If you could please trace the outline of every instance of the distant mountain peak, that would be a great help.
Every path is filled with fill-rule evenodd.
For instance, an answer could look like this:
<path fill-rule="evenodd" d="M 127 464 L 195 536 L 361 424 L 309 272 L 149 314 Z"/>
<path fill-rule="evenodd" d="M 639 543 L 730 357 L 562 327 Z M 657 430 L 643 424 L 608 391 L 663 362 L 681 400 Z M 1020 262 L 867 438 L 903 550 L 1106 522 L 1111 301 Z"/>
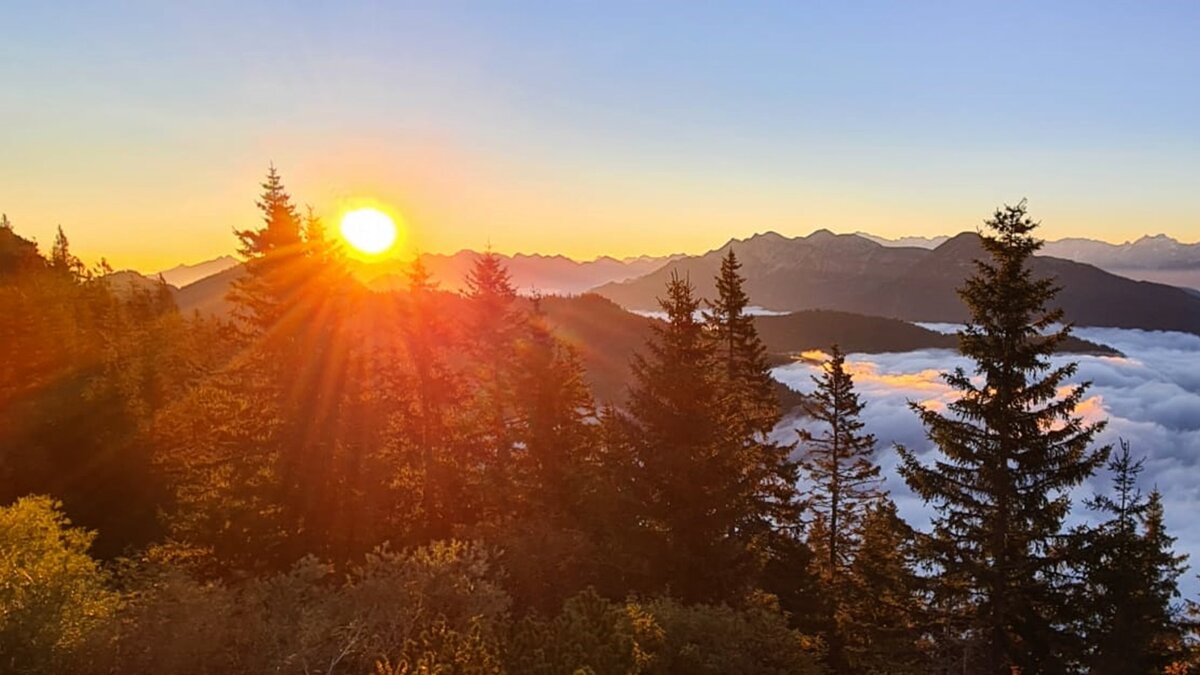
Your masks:
<path fill-rule="evenodd" d="M 757 233 L 744 240 L 746 242 L 769 242 L 789 239 L 787 237 L 773 230 L 768 230 L 768 231 Z M 740 240 L 734 239 L 730 243 L 738 242 Z"/>
<path fill-rule="evenodd" d="M 213 259 L 191 264 L 183 264 L 148 275 L 152 279 L 160 276 L 170 285 L 181 288 L 201 279 L 217 274 L 240 264 L 239 260 L 231 255 L 224 255 Z"/>
<path fill-rule="evenodd" d="M 950 248 L 968 245 L 977 246 L 982 240 L 982 235 L 978 232 L 968 231 L 964 231 L 949 238 L 937 247 L 935 250 L 943 248 Z"/>

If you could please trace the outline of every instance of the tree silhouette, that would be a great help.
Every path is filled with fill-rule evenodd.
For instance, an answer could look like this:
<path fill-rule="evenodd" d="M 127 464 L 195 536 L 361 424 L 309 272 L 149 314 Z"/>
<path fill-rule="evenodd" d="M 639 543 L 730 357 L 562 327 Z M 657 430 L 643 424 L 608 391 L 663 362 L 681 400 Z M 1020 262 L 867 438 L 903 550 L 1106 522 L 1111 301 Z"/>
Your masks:
<path fill-rule="evenodd" d="M 944 413 L 925 404 L 912 404 L 941 455 L 931 464 L 924 464 L 912 451 L 901 447 L 901 473 L 912 489 L 938 510 L 930 549 L 945 591 L 968 594 L 957 606 L 965 610 L 965 619 L 981 648 L 979 672 L 1006 673 L 1014 667 L 1033 673 L 1056 668 L 1070 650 L 1070 637 L 1064 629 L 1064 605 L 1057 571 L 1066 562 L 1061 544 L 1063 520 L 1070 506 L 1068 491 L 1094 473 L 1107 457 L 1109 448 L 1089 449 L 1102 424 L 1086 424 L 1075 412 L 1088 386 L 1066 384 L 1076 371 L 1076 363 L 1054 366 L 1049 358 L 1070 332 L 1058 310 L 1046 309 L 1058 290 L 1052 279 L 1034 279 L 1027 263 L 1042 244 L 1031 235 L 1037 224 L 1028 218 L 1024 202 L 998 210 L 986 224 L 990 233 L 982 238 L 988 258 L 976 262 L 976 270 L 959 292 L 971 313 L 969 323 L 960 333 L 960 352 L 974 362 L 973 375 L 959 367 L 944 378 L 959 394 Z"/>

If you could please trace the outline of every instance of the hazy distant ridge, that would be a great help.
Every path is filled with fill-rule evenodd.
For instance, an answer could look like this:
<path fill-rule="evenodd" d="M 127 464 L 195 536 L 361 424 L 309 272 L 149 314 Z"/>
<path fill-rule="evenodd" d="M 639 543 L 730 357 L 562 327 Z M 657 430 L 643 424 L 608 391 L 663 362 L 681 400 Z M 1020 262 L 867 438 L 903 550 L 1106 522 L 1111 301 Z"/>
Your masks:
<path fill-rule="evenodd" d="M 1159 234 L 1117 244 L 1088 238 L 1067 238 L 1046 242 L 1040 254 L 1093 265 L 1109 272 L 1134 279 L 1195 288 L 1200 288 L 1200 243 L 1184 243 L 1163 234 Z M 888 247 L 902 247 L 911 246 L 930 249 L 935 248 L 950 238 L 945 236 L 888 238 L 860 232 L 860 236 Z"/>
<path fill-rule="evenodd" d="M 712 281 L 724 252 L 732 245 L 742 262 L 747 291 L 756 305 L 775 310 L 829 309 L 915 321 L 961 322 L 967 315 L 956 290 L 974 268 L 973 261 L 983 255 L 979 235 L 963 232 L 932 249 L 909 246 L 885 246 L 860 235 L 836 235 L 826 230 L 819 230 L 806 237 L 788 238 L 773 231 L 730 243 L 703 255 L 680 258 L 639 279 L 602 285 L 595 291 L 631 309 L 652 309 L 673 270 L 690 278 L 702 296 L 713 296 Z M 1084 325 L 1183 331 L 1200 334 L 1200 298 L 1177 287 L 1136 281 L 1104 271 L 1095 266 L 1049 256 L 1037 256 L 1031 264 L 1035 274 L 1057 278 L 1064 290 L 1057 300 L 1071 321 Z"/>

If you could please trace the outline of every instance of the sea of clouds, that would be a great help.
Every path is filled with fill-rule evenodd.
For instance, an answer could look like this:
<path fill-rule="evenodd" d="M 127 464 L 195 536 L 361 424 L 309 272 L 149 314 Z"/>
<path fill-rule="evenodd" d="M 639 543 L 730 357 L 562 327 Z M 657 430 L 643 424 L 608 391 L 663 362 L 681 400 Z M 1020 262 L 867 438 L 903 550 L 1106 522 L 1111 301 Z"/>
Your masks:
<path fill-rule="evenodd" d="M 1076 361 L 1079 367 L 1074 382 L 1092 382 L 1078 413 L 1089 421 L 1108 420 L 1097 444 L 1117 444 L 1118 438 L 1130 442 L 1133 455 L 1146 457 L 1140 484 L 1144 493 L 1156 488 L 1163 493 L 1168 531 L 1178 538 L 1176 550 L 1190 555 L 1193 568 L 1180 581 L 1186 596 L 1195 599 L 1200 590 L 1200 492 L 1200 336 L 1183 333 L 1101 328 L 1080 328 L 1073 331 L 1080 337 L 1117 348 L 1123 357 L 1068 355 L 1054 358 L 1054 362 Z M 932 509 L 910 492 L 896 471 L 898 457 L 894 445 L 901 444 L 930 460 L 934 451 L 909 401 L 943 407 L 955 394 L 942 380 L 942 373 L 959 366 L 970 371 L 971 363 L 950 350 L 923 350 L 905 353 L 848 355 L 847 362 L 865 406 L 863 417 L 868 431 L 878 437 L 878 460 L 887 478 L 886 483 L 906 520 L 926 529 Z M 811 377 L 819 373 L 819 362 L 814 360 L 775 368 L 774 377 L 803 393 L 814 389 Z M 1105 470 L 1077 490 L 1071 520 L 1077 522 L 1094 519 L 1081 501 L 1096 491 L 1109 491 L 1109 476 Z M 951 333 L 957 326 L 925 324 L 929 328 Z M 806 424 L 802 419 L 784 421 L 789 427 Z M 781 429 L 783 438 L 796 438 L 788 429 Z"/>

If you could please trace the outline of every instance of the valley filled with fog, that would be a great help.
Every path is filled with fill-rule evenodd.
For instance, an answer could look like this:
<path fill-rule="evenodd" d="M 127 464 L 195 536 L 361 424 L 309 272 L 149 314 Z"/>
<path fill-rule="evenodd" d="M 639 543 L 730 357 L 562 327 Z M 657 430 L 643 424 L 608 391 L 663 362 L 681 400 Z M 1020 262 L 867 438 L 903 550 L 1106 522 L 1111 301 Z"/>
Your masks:
<path fill-rule="evenodd" d="M 1169 529 L 1178 538 L 1177 550 L 1189 554 L 1193 571 L 1180 580 L 1186 596 L 1200 588 L 1194 572 L 1200 561 L 1200 524 L 1194 516 L 1200 508 L 1200 482 L 1195 478 L 1200 468 L 1200 336 L 1185 333 L 1107 328 L 1076 328 L 1074 335 L 1117 349 L 1124 356 L 1063 355 L 1054 359 L 1055 364 L 1073 361 L 1080 365 L 1073 382 L 1093 382 L 1079 411 L 1088 421 L 1109 420 L 1099 438 L 1100 444 L 1117 444 L 1119 438 L 1130 442 L 1134 455 L 1147 457 L 1140 483 L 1145 493 L 1156 487 L 1163 493 Z M 923 454 L 934 451 L 916 414 L 909 408 L 909 401 L 940 407 L 953 399 L 953 390 L 942 381 L 941 374 L 958 366 L 970 371 L 971 362 L 952 350 L 932 349 L 900 353 L 850 354 L 846 360 L 866 405 L 864 416 L 868 431 L 878 438 L 878 459 L 887 477 L 886 484 L 904 517 L 914 524 L 926 522 L 931 511 L 914 496 L 896 472 L 898 457 L 893 446 L 900 444 Z M 817 360 L 806 360 L 773 369 L 774 378 L 806 394 L 814 388 L 811 378 L 821 369 Z M 1090 515 L 1081 500 L 1096 491 L 1108 491 L 1109 474 L 1101 471 L 1077 491 L 1071 519 L 1082 522 Z M 787 443 L 796 440 L 791 428 L 803 422 L 794 418 L 782 422 L 776 435 Z M 958 328 L 950 324 L 921 324 L 927 328 L 948 333 Z"/>

